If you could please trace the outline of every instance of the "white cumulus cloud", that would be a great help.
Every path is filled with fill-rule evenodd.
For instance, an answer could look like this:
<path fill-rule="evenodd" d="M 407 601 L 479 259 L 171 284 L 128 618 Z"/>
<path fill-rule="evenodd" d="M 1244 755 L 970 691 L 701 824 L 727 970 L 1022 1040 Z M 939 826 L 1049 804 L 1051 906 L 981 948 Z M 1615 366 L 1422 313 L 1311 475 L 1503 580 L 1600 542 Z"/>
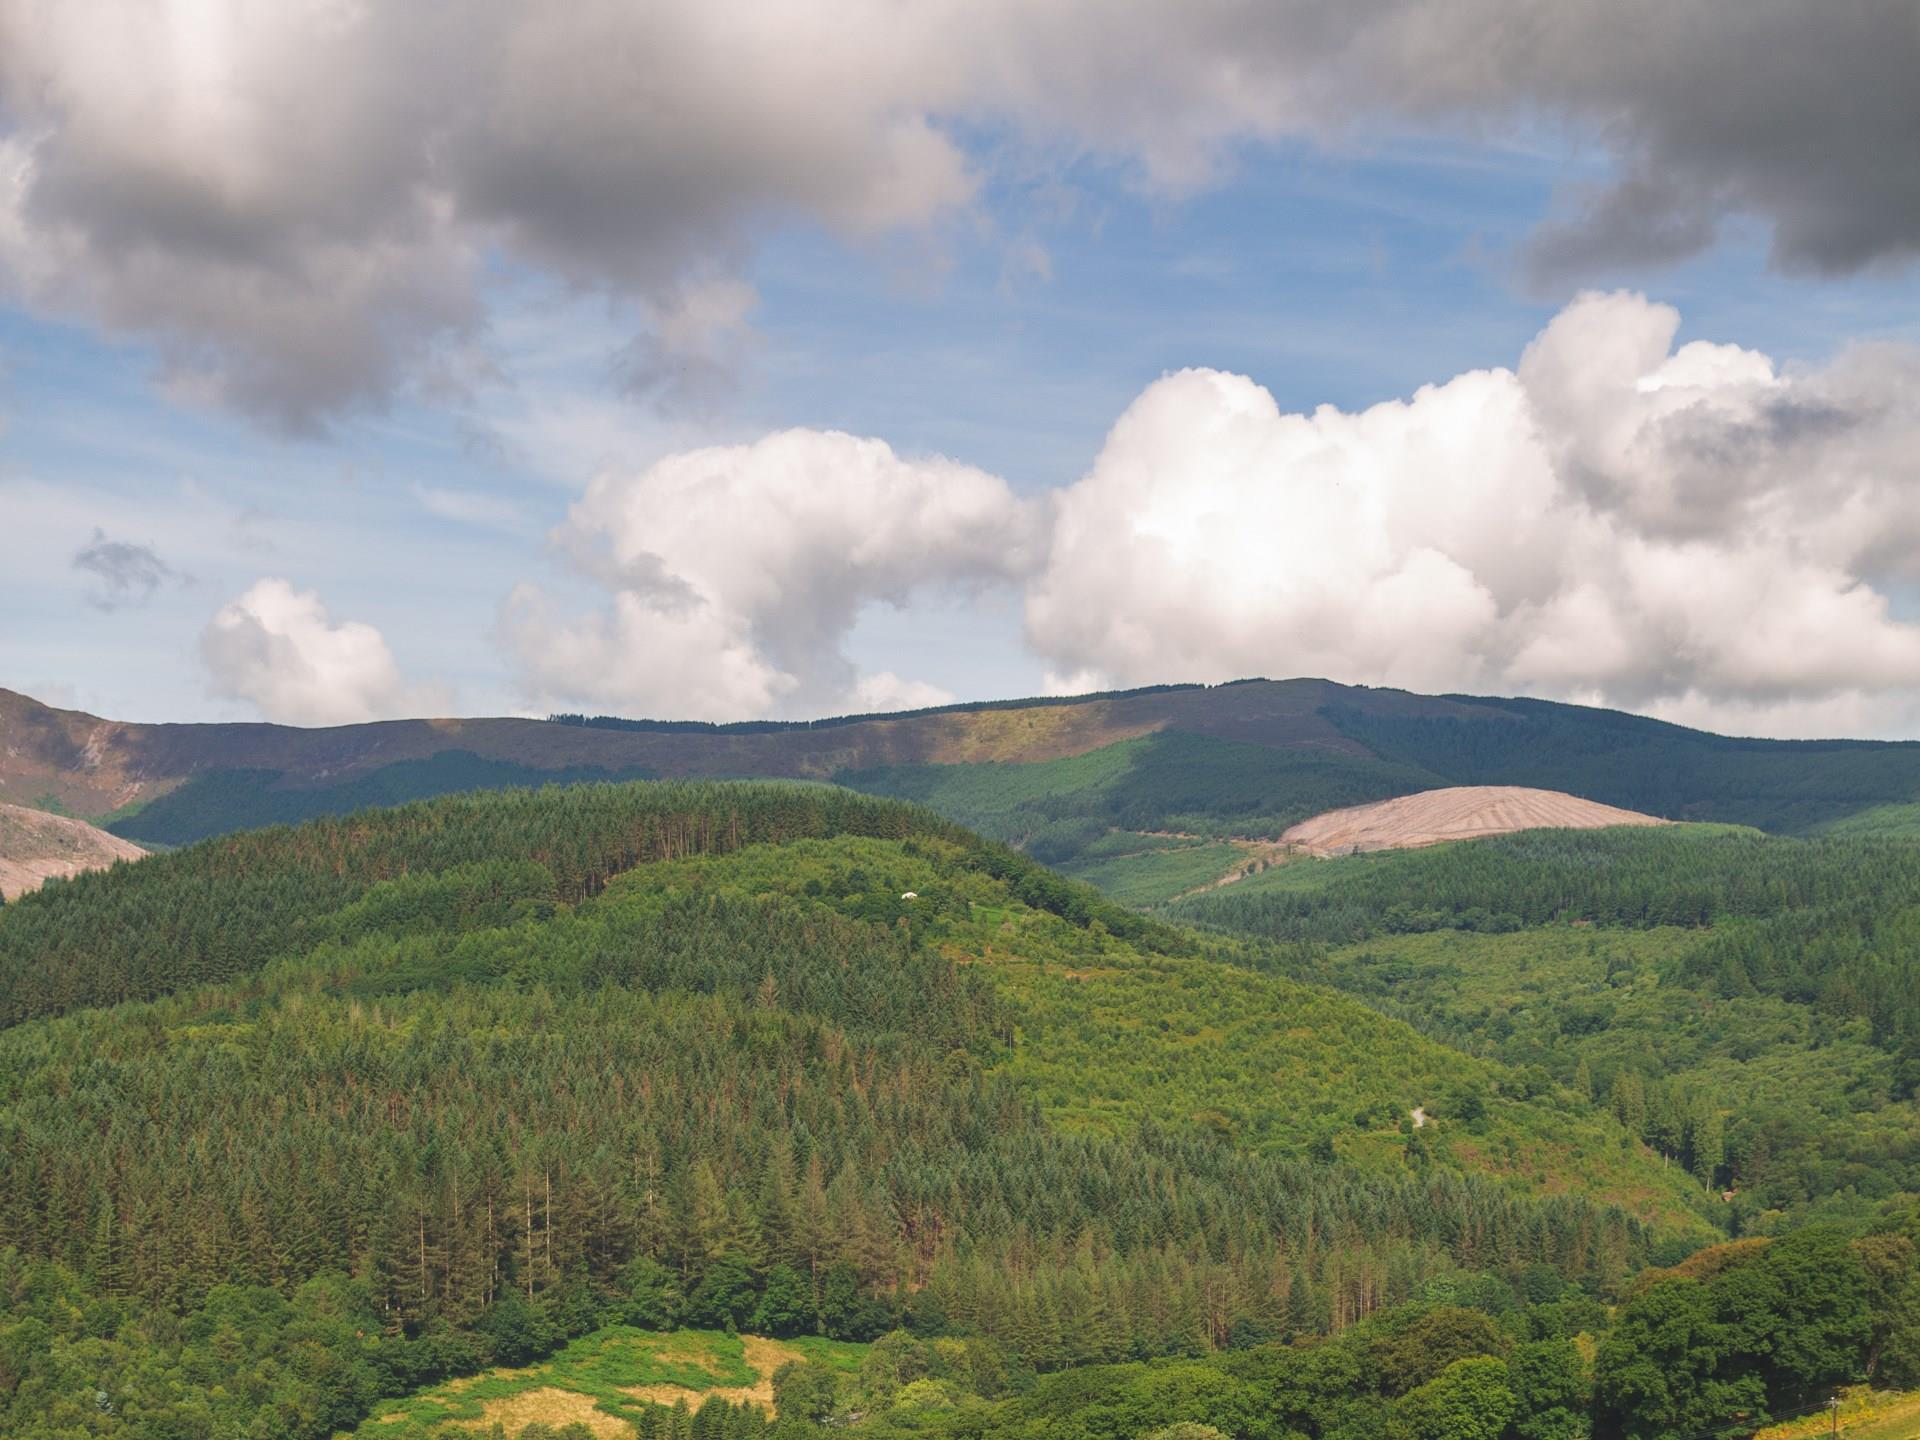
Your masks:
<path fill-rule="evenodd" d="M 638 473 L 606 472 L 594 480 L 554 538 L 578 569 L 611 592 L 604 608 L 570 616 L 534 586 L 520 586 L 503 607 L 499 630 L 530 696 L 548 703 L 617 705 L 633 713 L 716 720 L 779 713 L 802 715 L 942 702 L 948 694 L 913 677 L 858 674 L 842 647 L 864 605 L 903 604 L 928 591 L 1005 583 L 1027 574 L 1037 555 L 1036 515 L 998 477 L 948 460 L 902 458 L 882 441 L 829 432 L 792 429 L 747 445 L 704 448 L 675 454 Z"/>
<path fill-rule="evenodd" d="M 1528 347 L 1516 370 L 1474 371 L 1362 412 L 1283 413 L 1265 390 L 1244 377 L 1193 369 L 1151 385 L 1116 423 L 1090 473 L 1056 495 L 1050 551 L 1027 596 L 1029 642 L 1057 673 L 1111 683 L 1307 674 L 1420 689 L 1507 691 L 1578 698 L 1773 732 L 1798 730 L 1802 713 L 1851 728 L 1913 724 L 1920 687 L 1920 626 L 1894 612 L 1891 587 L 1920 567 L 1920 356 L 1890 347 L 1844 356 L 1825 370 L 1787 374 L 1758 352 L 1699 342 L 1674 347 L 1678 312 L 1633 294 L 1590 295 L 1569 304 Z"/>
<path fill-rule="evenodd" d="M 301 725 L 345 724 L 445 711 L 448 698 L 436 688 L 408 686 L 385 639 L 375 626 L 355 621 L 334 622 L 316 592 L 298 590 L 288 579 L 264 578 L 216 612 L 202 633 L 200 649 L 213 694 L 251 702 L 268 720 Z"/>
<path fill-rule="evenodd" d="M 1581 295 L 1551 320 L 1510 369 L 1472 371 L 1362 411 L 1286 412 L 1252 379 L 1210 370 L 1184 370 L 1150 385 L 1121 415 L 1085 476 L 1027 502 L 993 476 L 947 460 L 905 460 L 879 440 L 793 429 L 751 444 L 680 452 L 639 473 L 610 472 L 595 480 L 555 538 L 580 570 L 612 592 L 605 607 L 571 616 L 525 585 L 507 602 L 500 626 L 530 697 L 700 719 L 894 708 L 948 698 L 890 675 L 858 676 L 842 648 L 864 604 L 907 605 L 932 587 L 1010 587 L 1025 596 L 1026 637 L 1055 691 L 1267 674 L 1428 689 L 1523 693 L 1612 705 L 1755 733 L 1904 733 L 1920 727 L 1920 628 L 1893 603 L 1920 573 L 1920 354 L 1889 346 L 1847 352 L 1822 369 L 1786 371 L 1755 350 L 1698 341 L 1677 345 L 1679 313 L 1634 293 Z"/>

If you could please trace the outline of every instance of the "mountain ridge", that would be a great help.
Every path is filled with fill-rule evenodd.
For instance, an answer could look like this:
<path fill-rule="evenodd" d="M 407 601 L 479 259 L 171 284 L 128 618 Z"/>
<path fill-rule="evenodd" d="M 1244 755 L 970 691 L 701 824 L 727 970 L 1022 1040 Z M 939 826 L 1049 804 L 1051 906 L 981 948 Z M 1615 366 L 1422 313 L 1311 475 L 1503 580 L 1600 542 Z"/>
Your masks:
<path fill-rule="evenodd" d="M 1920 800 L 1920 744 L 1908 741 L 1787 741 L 1726 737 L 1620 712 L 1525 699 L 1436 695 L 1298 679 L 1155 687 L 1090 696 L 1000 701 L 814 722 L 750 722 L 729 726 L 600 717 L 411 719 L 312 729 L 263 723 L 137 724 L 51 707 L 0 689 L 0 800 L 71 812 L 138 842 L 176 844 L 214 834 L 467 789 L 592 780 L 741 777 L 831 781 L 933 803 L 958 775 L 990 801 L 951 815 L 1022 846 L 1054 831 L 1053 861 L 1066 861 L 1108 829 L 1153 830 L 1170 816 L 1251 817 L 1269 837 L 1320 811 L 1455 785 L 1524 785 L 1672 819 L 1721 820 L 1798 834 L 1903 800 Z M 1086 775 L 1054 777 L 1036 767 L 1095 770 L 1108 758 L 1098 797 L 1073 789 Z M 1246 775 L 1267 772 L 1247 795 Z"/>

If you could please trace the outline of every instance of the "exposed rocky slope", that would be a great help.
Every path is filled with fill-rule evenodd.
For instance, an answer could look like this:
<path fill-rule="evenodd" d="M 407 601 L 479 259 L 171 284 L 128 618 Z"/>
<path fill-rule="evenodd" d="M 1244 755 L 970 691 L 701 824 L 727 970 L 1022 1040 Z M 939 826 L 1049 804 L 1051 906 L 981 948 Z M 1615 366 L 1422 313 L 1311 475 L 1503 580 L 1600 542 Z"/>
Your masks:
<path fill-rule="evenodd" d="M 82 821 L 10 804 L 0 803 L 0 897 L 9 900 L 37 888 L 48 879 L 106 867 L 120 860 L 138 859 L 146 853 L 141 847 Z"/>

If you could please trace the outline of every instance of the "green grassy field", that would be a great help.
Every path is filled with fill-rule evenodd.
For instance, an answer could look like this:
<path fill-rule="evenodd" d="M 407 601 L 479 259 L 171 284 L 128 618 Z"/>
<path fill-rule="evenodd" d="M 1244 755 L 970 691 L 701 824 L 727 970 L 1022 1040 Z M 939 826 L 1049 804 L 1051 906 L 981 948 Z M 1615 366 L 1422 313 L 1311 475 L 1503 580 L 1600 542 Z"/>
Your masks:
<path fill-rule="evenodd" d="M 1064 867 L 1066 873 L 1092 884 L 1120 903 L 1146 907 L 1158 905 L 1222 880 L 1249 859 L 1245 848 L 1226 842 L 1114 832 L 1103 845 L 1118 853 L 1092 854 L 1093 847 L 1078 860 Z"/>
<path fill-rule="evenodd" d="M 1836 1431 L 1847 1440 L 1911 1440 L 1920 1435 L 1920 1392 L 1875 1390 L 1863 1385 L 1843 1390 L 1837 1420 L 1824 1407 L 1816 1413 L 1763 1429 L 1754 1440 L 1820 1440 Z"/>
<path fill-rule="evenodd" d="M 1317 857 L 1295 854 L 1282 863 L 1270 865 L 1232 883 L 1231 888 L 1235 894 L 1279 893 L 1296 894 L 1317 890 L 1379 861 L 1374 856 Z"/>

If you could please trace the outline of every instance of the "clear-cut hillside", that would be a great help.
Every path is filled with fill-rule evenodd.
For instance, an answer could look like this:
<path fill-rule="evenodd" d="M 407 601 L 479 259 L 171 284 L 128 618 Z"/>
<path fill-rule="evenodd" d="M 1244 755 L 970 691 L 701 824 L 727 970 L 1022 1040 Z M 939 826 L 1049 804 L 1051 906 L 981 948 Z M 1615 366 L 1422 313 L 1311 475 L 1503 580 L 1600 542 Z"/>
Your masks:
<path fill-rule="evenodd" d="M 1421 846 L 1544 828 L 1588 829 L 1627 825 L 1657 825 L 1669 822 L 1639 812 L 1614 807 L 1556 791 L 1514 786 L 1466 786 L 1443 788 L 1328 812 L 1291 826 L 1282 837 L 1283 845 L 1320 856 Z"/>
<path fill-rule="evenodd" d="M 122 859 L 138 859 L 146 853 L 142 848 L 84 822 L 38 810 L 0 803 L 0 897 L 9 900 L 36 889 L 48 879 L 106 867 Z"/>

